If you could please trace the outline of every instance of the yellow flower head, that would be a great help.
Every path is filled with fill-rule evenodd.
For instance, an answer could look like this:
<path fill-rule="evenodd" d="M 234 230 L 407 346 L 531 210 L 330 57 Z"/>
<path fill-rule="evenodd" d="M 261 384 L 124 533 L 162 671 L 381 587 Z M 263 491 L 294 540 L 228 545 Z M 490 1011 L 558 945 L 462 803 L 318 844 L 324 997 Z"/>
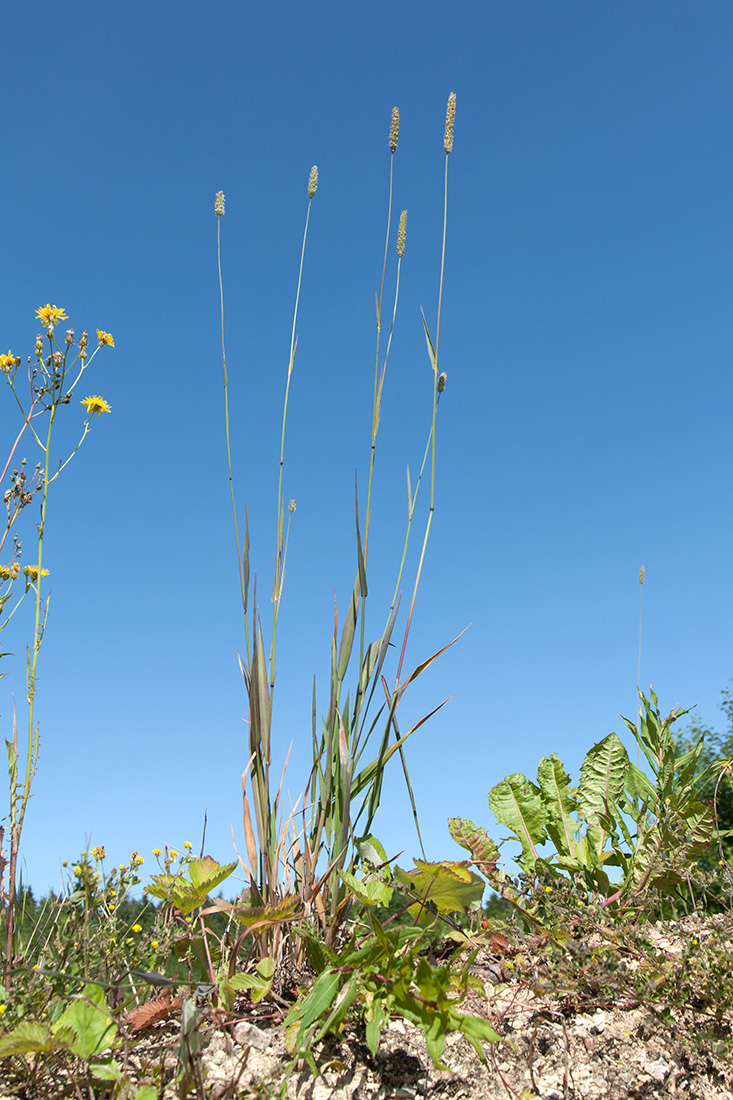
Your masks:
<path fill-rule="evenodd" d="M 140 933 L 142 930 L 142 926 L 138 924 L 134 924 L 131 929 L 132 932 L 136 933 Z"/>
<path fill-rule="evenodd" d="M 39 570 L 37 565 L 29 565 L 24 567 L 23 568 L 23 573 L 32 581 L 38 581 Z M 40 576 L 48 576 L 50 571 L 46 569 L 40 569 Z"/>
<path fill-rule="evenodd" d="M 0 1004 L 0 1014 L 4 1013 L 7 1009 L 7 1005 L 3 1004 Z"/>
<path fill-rule="evenodd" d="M 63 309 L 49 303 L 47 305 L 36 310 L 36 317 L 45 325 L 55 325 L 60 321 L 69 319 Z"/>
<path fill-rule="evenodd" d="M 86 409 L 89 416 L 96 414 L 98 417 L 102 411 L 111 413 L 111 408 L 105 399 L 99 396 L 89 396 L 80 402 Z"/>
<path fill-rule="evenodd" d="M 188 841 L 187 841 L 185 842 L 184 843 L 184 848 L 191 850 L 192 848 L 192 843 Z"/>
<path fill-rule="evenodd" d="M 154 950 L 157 949 L 159 945 L 157 940 L 152 940 L 151 942 L 151 946 Z"/>
<path fill-rule="evenodd" d="M 157 848 L 156 848 L 154 849 L 153 850 L 153 855 L 157 857 L 161 855 L 161 849 Z"/>
<path fill-rule="evenodd" d="M 97 335 L 100 347 L 105 344 L 114 347 L 114 340 L 111 334 L 98 329 L 97 330 Z"/>
<path fill-rule="evenodd" d="M 104 859 L 106 855 L 106 852 L 104 846 L 95 846 L 92 850 L 92 855 L 95 860 L 100 861 Z"/>
<path fill-rule="evenodd" d="M 0 354 L 0 368 L 7 373 L 11 369 L 15 366 L 19 365 L 21 361 L 20 357 L 15 357 L 9 348 L 7 355 Z"/>

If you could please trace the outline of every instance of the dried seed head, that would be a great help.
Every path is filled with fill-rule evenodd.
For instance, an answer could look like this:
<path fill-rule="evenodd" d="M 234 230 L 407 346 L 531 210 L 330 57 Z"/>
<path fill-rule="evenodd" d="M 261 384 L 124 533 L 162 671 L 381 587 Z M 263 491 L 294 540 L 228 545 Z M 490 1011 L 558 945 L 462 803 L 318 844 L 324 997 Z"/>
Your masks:
<path fill-rule="evenodd" d="M 389 144 L 391 152 L 394 153 L 396 150 L 398 142 L 399 126 L 399 110 L 397 106 L 394 106 L 392 113 L 389 137 Z"/>
<path fill-rule="evenodd" d="M 318 169 L 315 165 L 311 168 L 310 173 L 308 187 L 308 192 L 309 198 L 312 198 L 316 192 L 318 185 Z"/>
<path fill-rule="evenodd" d="M 445 388 L 446 383 L 447 379 L 447 372 L 442 372 L 439 376 L 437 384 L 437 390 L 439 394 L 442 393 Z"/>
<path fill-rule="evenodd" d="M 215 213 L 217 217 L 223 216 L 225 212 L 225 197 L 223 191 L 219 191 L 216 193 L 215 204 Z"/>
<path fill-rule="evenodd" d="M 397 241 L 397 253 L 400 258 L 404 255 L 406 240 L 406 232 L 407 210 L 403 210 L 401 213 L 398 226 Z"/>
<path fill-rule="evenodd" d="M 451 92 L 448 99 L 444 139 L 444 148 L 447 155 L 452 151 L 455 114 L 456 104 L 456 94 Z"/>
<path fill-rule="evenodd" d="M 288 508 L 289 514 L 293 514 L 296 509 L 296 502 L 294 498 L 289 501 Z"/>
<path fill-rule="evenodd" d="M 639 581 L 640 585 L 644 583 L 645 575 L 645 568 L 643 565 L 640 569 L 639 574 Z"/>

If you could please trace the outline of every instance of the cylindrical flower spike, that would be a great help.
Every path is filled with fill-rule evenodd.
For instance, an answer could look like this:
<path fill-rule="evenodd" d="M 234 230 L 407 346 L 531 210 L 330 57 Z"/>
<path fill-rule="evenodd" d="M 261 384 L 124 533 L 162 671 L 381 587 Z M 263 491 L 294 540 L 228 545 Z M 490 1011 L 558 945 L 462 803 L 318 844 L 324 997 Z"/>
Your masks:
<path fill-rule="evenodd" d="M 401 259 L 404 254 L 406 241 L 406 230 L 407 210 L 403 210 L 401 213 L 398 226 L 397 241 L 397 254 Z"/>
<path fill-rule="evenodd" d="M 456 94 L 451 92 L 448 99 L 444 139 L 444 147 L 446 154 L 451 153 L 453 146 L 453 138 L 456 102 Z"/>
<path fill-rule="evenodd" d="M 225 197 L 223 191 L 219 191 L 216 193 L 215 204 L 215 213 L 217 217 L 223 216 L 225 212 Z"/>
<path fill-rule="evenodd" d="M 447 373 L 442 371 L 438 378 L 437 386 L 437 390 L 439 394 L 444 391 L 447 379 Z"/>
<path fill-rule="evenodd" d="M 390 149 L 393 155 L 396 150 L 398 142 L 399 128 L 399 110 L 396 105 L 393 109 L 392 113 L 389 137 L 389 143 Z"/>
<path fill-rule="evenodd" d="M 640 585 L 644 583 L 645 577 L 645 568 L 643 565 L 640 569 L 639 574 L 639 581 Z"/>
<path fill-rule="evenodd" d="M 318 185 L 318 169 L 315 165 L 311 168 L 310 173 L 308 187 L 308 192 L 309 198 L 312 198 L 316 192 Z"/>

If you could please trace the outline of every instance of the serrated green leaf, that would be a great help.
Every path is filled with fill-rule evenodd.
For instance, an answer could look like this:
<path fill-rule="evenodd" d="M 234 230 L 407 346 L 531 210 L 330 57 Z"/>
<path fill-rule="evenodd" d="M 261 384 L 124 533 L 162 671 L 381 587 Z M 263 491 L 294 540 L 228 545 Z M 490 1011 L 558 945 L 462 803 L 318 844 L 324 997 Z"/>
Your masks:
<path fill-rule="evenodd" d="M 581 768 L 581 777 L 578 792 L 581 804 L 586 820 L 592 825 L 596 823 L 599 814 L 613 815 L 614 807 L 623 791 L 629 764 L 628 753 L 616 734 L 612 733 L 592 747 L 586 755 Z"/>
<path fill-rule="evenodd" d="M 389 884 L 378 878 L 372 878 L 366 881 L 362 881 L 352 874 L 342 869 L 339 874 L 344 882 L 362 904 L 368 907 L 388 905 L 394 891 Z"/>
<path fill-rule="evenodd" d="M 395 867 L 395 878 L 420 899 L 421 903 L 428 902 L 434 904 L 438 911 L 442 913 L 462 912 L 466 913 L 480 908 L 485 886 L 484 880 L 468 869 L 468 861 L 447 861 L 432 863 L 416 859 L 414 868 L 408 872 Z"/>
<path fill-rule="evenodd" d="M 547 813 L 546 828 L 559 854 L 573 858 L 575 843 L 573 834 L 578 830 L 578 821 L 573 815 L 577 805 L 569 794 L 571 780 L 559 758 L 554 753 L 550 756 L 542 758 L 539 763 L 537 777 Z"/>
<path fill-rule="evenodd" d="M 533 868 L 537 858 L 536 844 L 544 843 L 547 837 L 545 825 L 547 818 L 547 812 L 539 788 L 520 773 L 513 773 L 495 786 L 489 793 L 489 804 L 499 823 L 512 829 L 522 845 L 522 864 L 529 868 Z"/>
<path fill-rule="evenodd" d="M 202 858 L 194 860 L 187 866 L 187 872 L 193 886 L 203 901 L 213 890 L 230 876 L 238 866 L 237 860 L 228 865 L 222 865 L 208 855 Z"/>
<path fill-rule="evenodd" d="M 483 827 L 476 826 L 473 822 L 467 819 L 454 818 L 449 820 L 448 825 L 450 834 L 455 841 L 471 853 L 474 863 L 482 874 L 489 878 L 494 875 L 499 857 L 499 849 Z"/>
<path fill-rule="evenodd" d="M 39 1022 L 24 1020 L 14 1029 L 0 1038 L 0 1058 L 7 1057 L 18 1054 L 47 1052 L 68 1047 L 75 1037 L 75 1032 L 69 1028 L 65 1029 L 63 1034 L 52 1033 L 47 1026 Z"/>

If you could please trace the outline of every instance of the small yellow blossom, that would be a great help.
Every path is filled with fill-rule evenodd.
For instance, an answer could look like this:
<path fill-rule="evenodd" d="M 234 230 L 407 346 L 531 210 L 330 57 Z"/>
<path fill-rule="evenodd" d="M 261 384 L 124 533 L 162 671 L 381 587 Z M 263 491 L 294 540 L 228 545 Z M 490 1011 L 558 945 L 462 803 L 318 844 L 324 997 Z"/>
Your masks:
<path fill-rule="evenodd" d="M 37 565 L 29 565 L 24 567 L 23 568 L 23 574 L 29 578 L 30 580 L 34 582 L 38 580 L 39 570 Z M 50 572 L 46 569 L 40 569 L 40 576 L 48 576 Z"/>
<path fill-rule="evenodd" d="M 178 852 L 175 850 L 171 849 L 169 855 L 170 855 L 170 859 L 174 861 L 178 858 Z"/>
<path fill-rule="evenodd" d="M 154 950 L 158 948 L 159 945 L 157 940 L 153 940 L 152 942 L 151 940 L 151 946 Z"/>
<path fill-rule="evenodd" d="M 104 846 L 95 846 L 92 850 L 92 855 L 94 859 L 99 861 L 103 860 L 106 856 L 106 852 Z"/>
<path fill-rule="evenodd" d="M 545 888 L 545 892 L 549 894 L 550 893 L 552 892 L 552 887 L 550 886 L 546 886 Z"/>
<path fill-rule="evenodd" d="M 134 853 L 134 863 L 137 867 L 144 863 L 144 859 L 138 853 Z"/>
<path fill-rule="evenodd" d="M 73 868 L 73 872 L 76 877 L 81 876 L 83 872 L 81 865 L 77 865 Z"/>
<path fill-rule="evenodd" d="M 110 943 L 112 944 L 116 944 L 116 937 L 112 936 L 111 938 L 110 936 Z"/>
<path fill-rule="evenodd" d="M 7 1009 L 7 1005 L 3 1004 L 0 1004 L 0 1014 L 4 1014 Z"/>
<path fill-rule="evenodd" d="M 63 860 L 62 863 L 62 865 L 64 868 L 68 866 L 68 862 L 67 860 Z"/>
<path fill-rule="evenodd" d="M 7 372 L 11 368 L 20 364 L 21 360 L 20 357 L 15 357 L 9 348 L 7 355 L 0 355 L 0 369 Z"/>
<path fill-rule="evenodd" d="M 192 848 L 192 843 L 188 841 L 186 841 L 185 843 L 184 841 L 184 846 L 187 850 L 191 850 Z"/>
<path fill-rule="evenodd" d="M 142 930 L 142 926 L 138 924 L 134 924 L 131 929 L 132 932 L 136 933 L 140 933 Z"/>
<path fill-rule="evenodd" d="M 509 960 L 506 964 L 506 970 L 510 970 L 514 968 L 514 963 L 510 961 Z"/>
<path fill-rule="evenodd" d="M 97 335 L 100 346 L 107 345 L 114 347 L 114 340 L 111 334 L 98 329 L 97 330 Z"/>
<path fill-rule="evenodd" d="M 0 565 L 0 580 L 15 579 L 19 574 L 20 570 L 20 566 L 18 562 L 14 562 L 8 565 Z"/>
<path fill-rule="evenodd" d="M 123 864 L 120 864 L 119 866 L 119 870 L 122 872 L 126 871 L 127 869 L 127 865 Z"/>
<path fill-rule="evenodd" d="M 99 416 L 101 412 L 111 412 L 111 408 L 106 400 L 99 396 L 89 396 L 80 402 L 86 409 L 89 416 L 95 414 Z"/>
<path fill-rule="evenodd" d="M 58 307 L 47 302 L 47 305 L 36 310 L 36 317 L 45 325 L 55 325 L 60 321 L 68 319 L 64 309 Z"/>
<path fill-rule="evenodd" d="M 155 857 L 159 857 L 161 853 L 161 849 L 157 848 L 153 848 L 153 854 Z"/>
<path fill-rule="evenodd" d="M 34 964 L 32 968 L 34 970 L 39 970 L 40 968 L 39 964 Z"/>

